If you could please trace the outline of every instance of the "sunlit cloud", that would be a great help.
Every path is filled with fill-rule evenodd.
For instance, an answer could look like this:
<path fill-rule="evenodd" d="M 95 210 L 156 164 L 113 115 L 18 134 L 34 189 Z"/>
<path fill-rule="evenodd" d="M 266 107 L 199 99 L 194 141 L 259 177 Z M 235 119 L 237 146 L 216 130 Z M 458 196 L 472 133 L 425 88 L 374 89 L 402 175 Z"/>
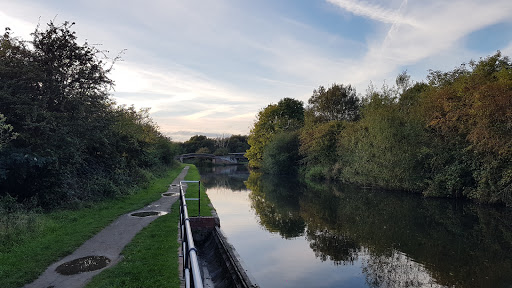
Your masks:
<path fill-rule="evenodd" d="M 6 27 L 10 28 L 13 33 L 13 37 L 20 37 L 24 39 L 29 39 L 30 35 L 34 31 L 36 27 L 31 23 L 22 19 L 17 18 L 7 14 L 4 12 L 0 11 L 0 31 L 2 35 Z"/>
<path fill-rule="evenodd" d="M 0 0 L 3 9 L 0 13 L 0 25 L 11 27 L 14 34 L 28 39 L 37 25 L 55 19 L 57 23 L 67 20 L 74 21 L 79 42 L 99 43 L 111 52 L 111 57 L 126 49 L 121 61 L 116 63 L 111 76 L 116 85 L 112 95 L 118 104 L 151 108 L 151 115 L 163 132 L 178 140 L 184 140 L 190 133 L 219 134 L 248 134 L 259 110 L 288 96 L 306 102 L 318 85 L 328 86 L 333 83 L 352 84 L 362 95 L 371 80 L 377 86 L 384 81 L 392 84 L 397 74 L 406 68 L 416 80 L 424 79 L 428 69 L 450 69 L 465 61 L 486 56 L 467 48 L 464 40 L 474 32 L 499 23 L 512 23 L 512 7 L 507 0 L 408 1 L 404 0 L 379 1 L 375 0 L 336 0 L 292 2 L 252 1 L 246 2 L 223 0 L 212 2 L 196 0 L 184 1 L 151 1 L 146 3 L 128 2 L 121 6 L 114 2 L 93 0 L 64 5 L 65 1 L 20 0 L 16 1 Z M 494 47 L 488 54 L 500 49 L 506 55 L 512 55 L 512 41 L 502 47 Z"/>

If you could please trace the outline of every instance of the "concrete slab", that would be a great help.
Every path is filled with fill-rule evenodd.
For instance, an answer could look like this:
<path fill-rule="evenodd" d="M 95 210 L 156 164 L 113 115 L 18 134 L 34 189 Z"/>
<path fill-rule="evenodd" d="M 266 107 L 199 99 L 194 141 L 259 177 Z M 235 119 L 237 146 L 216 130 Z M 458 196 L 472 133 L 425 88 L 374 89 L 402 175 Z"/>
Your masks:
<path fill-rule="evenodd" d="M 129 243 L 136 234 L 158 217 L 164 213 L 169 212 L 172 205 L 179 197 L 179 186 L 175 185 L 182 181 L 187 173 L 189 168 L 187 165 L 172 183 L 167 192 L 169 196 L 163 196 L 158 200 L 143 208 L 126 214 L 121 216 L 108 226 L 92 238 L 87 241 L 73 253 L 50 265 L 47 269 L 38 279 L 31 283 L 23 286 L 27 288 L 67 288 L 82 287 L 96 275 L 102 271 L 117 264 L 123 258 L 120 254 L 125 246 Z M 86 256 L 103 256 L 107 257 L 112 261 L 104 268 L 89 272 L 85 272 L 73 275 L 61 275 L 54 270 L 61 264 Z M 133 212 L 155 211 L 161 212 L 160 215 L 142 217 L 130 216 Z"/>

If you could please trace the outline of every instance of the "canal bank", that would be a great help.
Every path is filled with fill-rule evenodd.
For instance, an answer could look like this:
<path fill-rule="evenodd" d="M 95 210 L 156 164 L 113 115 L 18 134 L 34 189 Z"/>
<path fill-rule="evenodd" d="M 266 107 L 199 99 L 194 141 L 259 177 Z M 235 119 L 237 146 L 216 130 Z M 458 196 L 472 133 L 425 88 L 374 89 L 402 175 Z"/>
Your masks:
<path fill-rule="evenodd" d="M 220 220 L 213 206 L 210 203 L 210 209 L 212 216 L 205 216 L 189 217 L 188 223 L 189 223 L 192 231 L 193 241 L 193 249 L 197 253 L 198 265 L 203 283 L 204 287 L 241 288 L 254 288 L 259 287 L 249 272 L 245 269 L 241 259 L 236 250 L 230 243 L 222 231 L 220 225 Z M 180 225 L 179 241 L 180 245 L 179 251 L 180 259 L 179 267 L 181 277 L 182 287 L 186 287 L 185 278 L 186 273 L 185 269 L 191 266 L 183 263 L 184 259 L 190 257 L 190 255 L 183 257 L 182 249 L 183 245 L 185 231 L 184 233 Z M 196 198 L 188 198 L 189 200 L 186 205 L 181 207 L 190 207 L 196 204 L 190 202 L 198 200 Z M 190 194 L 190 190 L 186 190 Z M 182 215 L 189 215 L 187 213 Z"/>
<path fill-rule="evenodd" d="M 83 287 L 93 278 L 109 268 L 113 268 L 124 259 L 123 250 L 142 229 L 146 227 L 159 217 L 166 214 L 170 211 L 171 207 L 178 199 L 176 186 L 171 185 L 167 191 L 161 194 L 161 198 L 154 202 L 141 208 L 123 215 L 116 219 L 109 225 L 85 242 L 72 253 L 64 257 L 52 264 L 34 281 L 24 286 L 37 288 L 42 287 L 62 288 Z M 185 167 L 173 181 L 174 184 L 178 183 L 185 178 L 189 167 Z"/>

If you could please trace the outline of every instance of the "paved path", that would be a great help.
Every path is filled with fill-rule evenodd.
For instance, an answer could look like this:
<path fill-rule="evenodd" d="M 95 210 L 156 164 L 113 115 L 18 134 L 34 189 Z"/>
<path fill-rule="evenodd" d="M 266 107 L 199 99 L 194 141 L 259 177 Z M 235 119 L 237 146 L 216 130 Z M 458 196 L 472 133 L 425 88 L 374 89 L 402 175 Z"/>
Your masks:
<path fill-rule="evenodd" d="M 155 220 L 159 216 L 141 217 L 130 216 L 131 213 L 147 211 L 169 212 L 172 205 L 179 197 L 179 187 L 171 185 L 168 191 L 175 194 L 171 196 L 163 196 L 158 200 L 141 209 L 121 216 L 95 236 L 84 243 L 73 253 L 51 265 L 47 269 L 39 278 L 32 283 L 25 286 L 27 288 L 67 288 L 82 287 L 96 275 L 105 269 L 115 265 L 123 258 L 120 254 L 124 248 L 140 230 Z M 55 270 L 58 266 L 69 261 L 86 256 L 105 256 L 111 260 L 109 264 L 104 268 L 95 271 L 82 273 L 68 276 L 59 274 Z M 183 170 L 171 184 L 179 184 L 179 181 L 183 180 L 188 171 L 188 165 Z"/>

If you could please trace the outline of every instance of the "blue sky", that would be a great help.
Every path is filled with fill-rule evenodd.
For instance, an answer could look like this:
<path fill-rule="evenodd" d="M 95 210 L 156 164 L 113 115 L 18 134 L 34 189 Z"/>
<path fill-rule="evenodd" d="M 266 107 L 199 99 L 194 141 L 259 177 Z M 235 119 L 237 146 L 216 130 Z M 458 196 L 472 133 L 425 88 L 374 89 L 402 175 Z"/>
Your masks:
<path fill-rule="evenodd" d="M 111 93 L 118 103 L 151 108 L 151 115 L 165 134 L 178 141 L 186 140 L 192 135 L 201 134 L 213 137 L 231 134 L 248 134 L 257 113 L 260 109 L 285 97 L 292 97 L 306 102 L 318 85 L 328 86 L 334 83 L 351 84 L 363 95 L 370 82 L 378 87 L 384 83 L 393 84 L 397 74 L 406 69 L 415 81 L 424 80 L 429 69 L 446 71 L 472 59 L 479 59 L 500 50 L 506 55 L 512 56 L 512 2 L 508 0 L 414 0 L 409 1 L 311 0 L 254 0 L 180 0 L 113 1 L 107 0 L 67 1 L 60 0 L 0 0 L 0 27 L 10 27 L 15 35 L 28 39 L 38 23 L 44 24 L 53 19 L 58 23 L 68 20 L 77 23 L 74 27 L 80 42 L 98 43 L 102 49 L 109 50 L 112 57 L 124 49 L 123 61 L 117 63 L 111 77 L 116 81 L 116 89 Z"/>

